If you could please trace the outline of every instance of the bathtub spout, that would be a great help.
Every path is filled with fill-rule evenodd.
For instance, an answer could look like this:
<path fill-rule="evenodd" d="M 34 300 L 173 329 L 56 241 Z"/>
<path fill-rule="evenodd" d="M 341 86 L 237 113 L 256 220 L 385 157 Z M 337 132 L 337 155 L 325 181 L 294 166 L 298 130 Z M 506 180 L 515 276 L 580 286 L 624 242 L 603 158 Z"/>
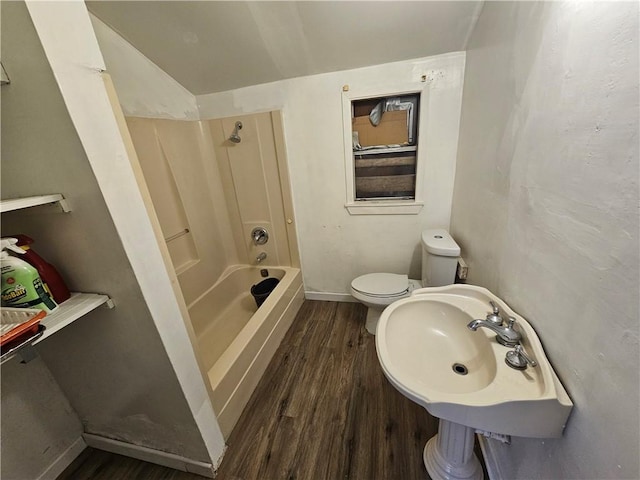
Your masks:
<path fill-rule="evenodd" d="M 256 260 L 258 264 L 265 260 L 267 258 L 267 254 L 265 252 L 261 252 L 256 258 Z"/>

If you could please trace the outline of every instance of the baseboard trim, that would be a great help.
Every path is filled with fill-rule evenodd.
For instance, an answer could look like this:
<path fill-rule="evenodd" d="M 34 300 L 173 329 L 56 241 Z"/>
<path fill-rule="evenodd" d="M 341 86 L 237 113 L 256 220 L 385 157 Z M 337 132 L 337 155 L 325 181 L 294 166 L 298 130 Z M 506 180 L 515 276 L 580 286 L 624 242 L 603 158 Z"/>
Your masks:
<path fill-rule="evenodd" d="M 72 443 L 44 472 L 36 480 L 55 480 L 82 452 L 87 446 L 83 438 L 80 437 Z"/>
<path fill-rule="evenodd" d="M 488 475 L 490 480 L 502 480 L 502 476 L 500 471 L 499 466 L 492 448 L 491 443 L 487 438 L 482 435 L 477 434 L 477 436 L 484 460 Z"/>
<path fill-rule="evenodd" d="M 207 463 L 193 460 L 185 457 L 145 447 L 92 434 L 83 434 L 84 440 L 88 446 L 113 453 L 123 455 L 140 460 L 164 466 L 189 473 L 193 473 L 210 478 L 214 478 L 214 468 L 211 463 Z"/>
<path fill-rule="evenodd" d="M 357 303 L 358 301 L 349 294 L 341 293 L 319 292 L 305 291 L 305 298 L 309 300 L 329 301 L 342 302 L 352 302 Z"/>

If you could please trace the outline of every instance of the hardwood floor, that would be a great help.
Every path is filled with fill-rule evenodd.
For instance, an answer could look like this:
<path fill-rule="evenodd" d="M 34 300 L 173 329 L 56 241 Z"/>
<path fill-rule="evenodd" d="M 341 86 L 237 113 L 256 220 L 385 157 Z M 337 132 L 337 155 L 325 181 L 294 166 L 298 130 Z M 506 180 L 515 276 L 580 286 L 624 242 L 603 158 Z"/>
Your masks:
<path fill-rule="evenodd" d="M 154 464 L 88 447 L 74 461 L 56 480 L 132 480 L 136 479 L 143 480 L 204 480 L 201 476 L 172 469 Z"/>
<path fill-rule="evenodd" d="M 356 303 L 306 301 L 269 366 L 228 441 L 228 449 L 218 472 L 218 478 L 222 480 L 285 479 L 377 479 L 428 479 L 422 460 L 422 452 L 426 441 L 437 432 L 437 420 L 420 407 L 397 392 L 385 378 L 379 365 L 375 348 L 375 338 L 365 331 L 366 308 Z"/>
<path fill-rule="evenodd" d="M 344 480 L 348 479 L 377 480 L 425 480 L 429 478 L 422 461 L 422 452 L 426 441 L 437 432 L 437 420 L 416 404 L 407 399 L 394 389 L 384 376 L 377 359 L 374 337 L 365 331 L 366 308 L 360 304 L 311 301 L 306 300 L 296 317 L 227 442 L 228 448 L 217 474 L 219 480 Z M 94 450 L 85 455 L 86 451 L 57 479 L 152 479 L 191 480 L 200 477 L 104 452 Z"/>

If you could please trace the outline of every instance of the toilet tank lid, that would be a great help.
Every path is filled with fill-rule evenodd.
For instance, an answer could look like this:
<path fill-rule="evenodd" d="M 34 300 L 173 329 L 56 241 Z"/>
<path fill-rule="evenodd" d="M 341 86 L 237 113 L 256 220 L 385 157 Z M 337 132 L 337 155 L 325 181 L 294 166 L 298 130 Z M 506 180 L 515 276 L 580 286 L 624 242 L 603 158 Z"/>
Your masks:
<path fill-rule="evenodd" d="M 408 276 L 388 273 L 374 273 L 362 275 L 352 281 L 352 288 L 365 294 L 374 295 L 392 295 L 401 293 L 407 290 L 409 286 Z"/>
<path fill-rule="evenodd" d="M 422 232 L 422 243 L 427 252 L 435 255 L 456 257 L 460 255 L 460 248 L 448 232 L 443 229 L 429 229 Z"/>

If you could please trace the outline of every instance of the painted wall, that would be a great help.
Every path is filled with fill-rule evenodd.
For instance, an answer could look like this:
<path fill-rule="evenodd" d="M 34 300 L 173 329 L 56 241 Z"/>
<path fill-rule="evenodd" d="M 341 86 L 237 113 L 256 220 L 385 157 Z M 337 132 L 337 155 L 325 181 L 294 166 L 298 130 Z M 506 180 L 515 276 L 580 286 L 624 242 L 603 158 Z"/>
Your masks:
<path fill-rule="evenodd" d="M 486 2 L 468 49 L 451 229 L 469 263 L 469 282 L 488 287 L 530 321 L 541 338 L 550 359 L 576 405 L 562 438 L 545 440 L 514 438 L 511 447 L 489 440 L 491 454 L 504 479 L 563 478 L 639 478 L 638 294 L 639 290 L 638 161 L 638 4 L 634 2 Z"/>
<path fill-rule="evenodd" d="M 91 21 L 103 56 L 108 70 L 114 82 L 125 115 L 129 116 L 191 120 L 198 119 L 198 112 L 195 97 L 181 85 L 95 16 L 90 14 Z"/>
<path fill-rule="evenodd" d="M 40 193 L 62 192 L 69 200 L 72 210 L 70 214 L 23 215 L 19 213 L 2 215 L 2 234 L 21 231 L 35 238 L 37 250 L 59 268 L 73 290 L 102 292 L 112 296 L 116 304 L 115 310 L 96 310 L 39 344 L 38 350 L 79 416 L 86 432 L 113 438 L 207 462 L 211 460 L 150 313 L 83 148 L 24 3 L 20 2 L 2 2 L 2 61 L 11 74 L 12 84 L 2 87 L 2 193 L 4 199 Z M 14 394 L 26 397 L 42 388 L 41 399 L 31 399 L 36 403 L 50 397 L 52 406 L 64 404 L 57 390 L 43 381 L 35 385 L 25 385 Z M 13 422 L 27 422 L 25 427 L 17 430 L 27 435 L 37 427 L 28 424 L 35 419 L 19 415 L 2 425 L 3 435 Z M 23 462 L 25 468 L 32 469 L 31 453 L 25 448 L 11 464 Z M 84 8 L 82 3 L 68 2 L 61 16 L 68 22 L 75 8 Z M 71 412 L 64 410 L 59 415 L 69 417 L 70 426 L 77 431 Z M 90 151 L 109 151 L 109 143 L 104 138 L 100 149 Z M 25 375 L 25 381 L 33 377 L 48 378 L 45 373 Z M 32 478 L 25 469 L 13 478 Z M 126 183 L 114 180 L 122 193 Z M 20 368 L 42 368 L 38 362 Z M 56 12 L 47 12 L 43 15 L 53 20 Z M 110 167 L 122 156 L 112 155 Z M 86 73 L 82 58 L 77 62 Z M 90 41 L 75 43 L 87 47 Z M 24 438 L 12 441 L 25 443 Z M 72 51 L 65 45 L 63 51 Z"/>
<path fill-rule="evenodd" d="M 351 280 L 361 274 L 378 271 L 410 274 L 414 278 L 420 278 L 420 233 L 424 228 L 449 226 L 464 70 L 464 52 L 326 74 L 304 77 L 215 94 L 197 96 L 201 118 L 220 118 L 260 111 L 282 109 L 305 287 L 306 292 L 336 293 L 347 296 Z M 427 141 L 420 147 L 428 149 L 425 173 L 425 206 L 418 215 L 351 216 L 344 207 L 346 199 L 342 104 L 342 87 L 346 84 L 358 89 L 414 85 L 419 89 L 423 87 L 421 75 L 427 75 L 430 84 L 428 114 L 422 121 L 427 123 Z"/>
<path fill-rule="evenodd" d="M 54 478 L 58 472 L 55 468 L 55 461 L 77 442 L 82 442 L 81 437 L 83 430 L 82 423 L 45 363 L 39 357 L 26 365 L 20 364 L 20 358 L 16 358 L 2 365 L 1 386 L 2 391 L 1 412 L 2 433 L 1 438 L 2 459 L 0 474 L 3 479 L 36 479 L 49 470 L 56 473 L 48 475 L 44 478 Z"/>

